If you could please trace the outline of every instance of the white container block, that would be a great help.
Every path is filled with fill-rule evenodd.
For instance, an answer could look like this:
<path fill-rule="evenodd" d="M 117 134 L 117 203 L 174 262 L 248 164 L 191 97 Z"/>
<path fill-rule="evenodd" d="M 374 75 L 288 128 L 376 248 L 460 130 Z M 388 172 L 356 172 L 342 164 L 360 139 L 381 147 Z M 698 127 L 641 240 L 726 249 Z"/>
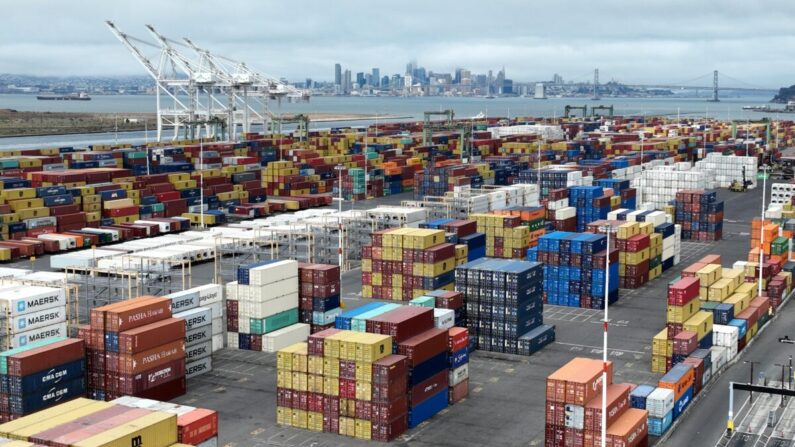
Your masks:
<path fill-rule="evenodd" d="M 646 399 L 646 409 L 651 417 L 663 418 L 668 412 L 673 410 L 674 402 L 674 391 L 670 389 L 660 388 L 656 388 L 653 392 L 648 395 Z"/>
<path fill-rule="evenodd" d="M 186 364 L 186 378 L 189 379 L 205 374 L 212 371 L 212 356 L 207 356 L 192 362 Z"/>
<path fill-rule="evenodd" d="M 30 343 L 54 337 L 68 337 L 66 322 L 63 322 L 23 332 L 12 334 L 10 337 L 0 336 L 0 345 L 8 349 L 21 347 Z"/>
<path fill-rule="evenodd" d="M 310 334 L 310 325 L 301 323 L 298 323 L 262 336 L 262 348 L 263 352 L 274 352 L 296 343 L 306 341 Z"/>
<path fill-rule="evenodd" d="M 40 311 L 46 309 L 57 307 L 64 307 L 66 303 L 65 289 L 46 287 L 24 285 L 26 286 L 11 286 L 1 289 L 0 298 L 0 311 L 9 315 L 14 316 Z"/>
<path fill-rule="evenodd" d="M 224 338 L 223 334 L 212 335 L 212 342 L 213 352 L 215 352 L 221 349 L 223 349 L 224 345 Z"/>
<path fill-rule="evenodd" d="M 434 318 L 434 326 L 439 329 L 449 329 L 454 326 L 455 318 L 455 314 L 454 310 L 450 309 L 445 309 L 433 308 Z"/>

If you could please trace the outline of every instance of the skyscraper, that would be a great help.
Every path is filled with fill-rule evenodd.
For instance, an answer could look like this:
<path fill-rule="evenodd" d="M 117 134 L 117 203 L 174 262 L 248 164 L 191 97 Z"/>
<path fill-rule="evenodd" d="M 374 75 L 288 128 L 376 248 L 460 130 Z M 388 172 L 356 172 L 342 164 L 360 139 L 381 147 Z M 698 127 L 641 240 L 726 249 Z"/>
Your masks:
<path fill-rule="evenodd" d="M 372 68 L 372 85 L 376 87 L 379 87 L 380 79 L 381 79 L 380 74 L 380 69 L 378 68 Z"/>
<path fill-rule="evenodd" d="M 344 71 L 343 80 L 343 85 L 342 87 L 343 93 L 347 94 L 351 92 L 352 90 L 351 70 L 347 69 Z"/>
<path fill-rule="evenodd" d="M 335 70 L 335 82 L 334 80 L 335 85 L 341 85 L 342 83 L 342 71 L 341 64 L 337 63 L 336 63 L 334 68 Z"/>
<path fill-rule="evenodd" d="M 364 72 L 358 72 L 356 75 L 356 82 L 360 87 L 364 85 L 365 83 L 365 77 Z"/>

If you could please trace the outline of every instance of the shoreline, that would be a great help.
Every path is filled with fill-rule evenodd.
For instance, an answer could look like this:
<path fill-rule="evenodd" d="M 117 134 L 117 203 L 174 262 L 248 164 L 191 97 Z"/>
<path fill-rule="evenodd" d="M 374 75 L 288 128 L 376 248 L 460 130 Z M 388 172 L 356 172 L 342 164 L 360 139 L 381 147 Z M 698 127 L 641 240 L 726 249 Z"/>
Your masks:
<path fill-rule="evenodd" d="M 144 119 L 156 122 L 156 115 L 152 113 L 86 113 L 64 112 L 20 112 L 13 110 L 0 110 L 0 124 L 5 120 L 21 121 L 4 127 L 0 125 L 0 140 L 8 138 L 42 137 L 46 136 L 69 135 L 115 133 L 123 134 L 156 130 L 156 125 L 148 126 L 141 123 L 115 123 L 115 117 L 122 119 Z M 348 121 L 352 122 L 382 120 L 386 121 L 395 120 L 409 120 L 413 118 L 408 115 L 391 115 L 381 116 L 361 114 L 329 113 L 308 113 L 311 123 L 330 123 Z M 62 126 L 65 121 L 70 121 L 75 119 L 90 119 L 92 123 L 83 128 L 71 128 Z M 28 127 L 43 127 L 47 129 L 26 133 L 3 133 L 3 130 L 10 130 Z M 62 121 L 42 126 L 42 121 L 46 119 Z"/>

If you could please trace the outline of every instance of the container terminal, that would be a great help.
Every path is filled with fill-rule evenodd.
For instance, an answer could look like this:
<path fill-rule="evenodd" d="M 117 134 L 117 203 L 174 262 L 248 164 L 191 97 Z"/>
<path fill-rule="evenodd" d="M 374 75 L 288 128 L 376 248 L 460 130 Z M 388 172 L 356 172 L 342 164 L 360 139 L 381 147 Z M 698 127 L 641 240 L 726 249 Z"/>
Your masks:
<path fill-rule="evenodd" d="M 452 110 L 425 112 L 424 120 L 311 130 L 308 115 L 277 116 L 266 107 L 269 98 L 308 99 L 305 92 L 250 70 L 232 73 L 219 62 L 213 73 L 187 73 L 189 81 L 169 85 L 135 47 L 137 41 L 107 22 L 108 27 L 158 81 L 157 97 L 194 96 L 185 110 L 158 110 L 158 142 L 11 150 L 0 161 L 0 437 L 8 446 L 71 445 L 243 446 L 248 445 L 488 445 L 501 446 L 794 445 L 795 407 L 792 403 L 792 246 L 795 230 L 791 160 L 795 125 L 790 121 L 729 122 L 709 119 L 614 115 L 611 106 L 567 106 L 563 117 L 456 117 Z M 147 27 L 170 57 L 182 58 L 169 39 Z M 215 94 L 229 94 L 231 109 L 205 107 Z M 186 39 L 183 45 L 210 60 L 215 56 Z M 263 133 L 251 131 L 261 121 Z"/>

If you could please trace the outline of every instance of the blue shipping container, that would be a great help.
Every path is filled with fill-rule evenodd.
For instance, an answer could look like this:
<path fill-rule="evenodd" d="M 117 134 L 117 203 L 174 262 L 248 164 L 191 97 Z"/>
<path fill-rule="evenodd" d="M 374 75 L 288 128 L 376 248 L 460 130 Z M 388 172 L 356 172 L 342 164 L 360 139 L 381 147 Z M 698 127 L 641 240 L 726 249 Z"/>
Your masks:
<path fill-rule="evenodd" d="M 10 412 L 16 415 L 28 414 L 71 399 L 85 394 L 85 388 L 84 379 L 82 376 L 71 381 L 35 390 L 34 392 L 26 395 L 13 395 L 9 396 L 9 404 Z"/>
<path fill-rule="evenodd" d="M 444 387 L 439 393 L 428 398 L 424 401 L 409 410 L 408 423 L 408 428 L 413 428 L 436 414 L 443 409 L 447 407 L 449 395 L 448 394 L 448 388 Z"/>
<path fill-rule="evenodd" d="M 646 398 L 655 390 L 654 386 L 642 384 L 637 386 L 630 394 L 630 406 L 633 408 L 642 409 L 646 409 Z"/>
<path fill-rule="evenodd" d="M 693 397 L 693 386 L 690 386 L 674 404 L 672 420 L 675 420 L 679 417 L 689 404 Z"/>
<path fill-rule="evenodd" d="M 42 371 L 22 377 L 14 376 L 3 376 L 2 385 L 5 393 L 20 395 L 29 394 L 42 387 L 51 387 L 61 383 L 68 382 L 82 377 L 84 372 L 84 362 L 82 358 L 77 360 Z"/>
<path fill-rule="evenodd" d="M 661 436 L 669 429 L 672 424 L 673 420 L 673 411 L 669 411 L 663 418 L 648 417 L 648 431 L 650 435 L 657 436 Z"/>

